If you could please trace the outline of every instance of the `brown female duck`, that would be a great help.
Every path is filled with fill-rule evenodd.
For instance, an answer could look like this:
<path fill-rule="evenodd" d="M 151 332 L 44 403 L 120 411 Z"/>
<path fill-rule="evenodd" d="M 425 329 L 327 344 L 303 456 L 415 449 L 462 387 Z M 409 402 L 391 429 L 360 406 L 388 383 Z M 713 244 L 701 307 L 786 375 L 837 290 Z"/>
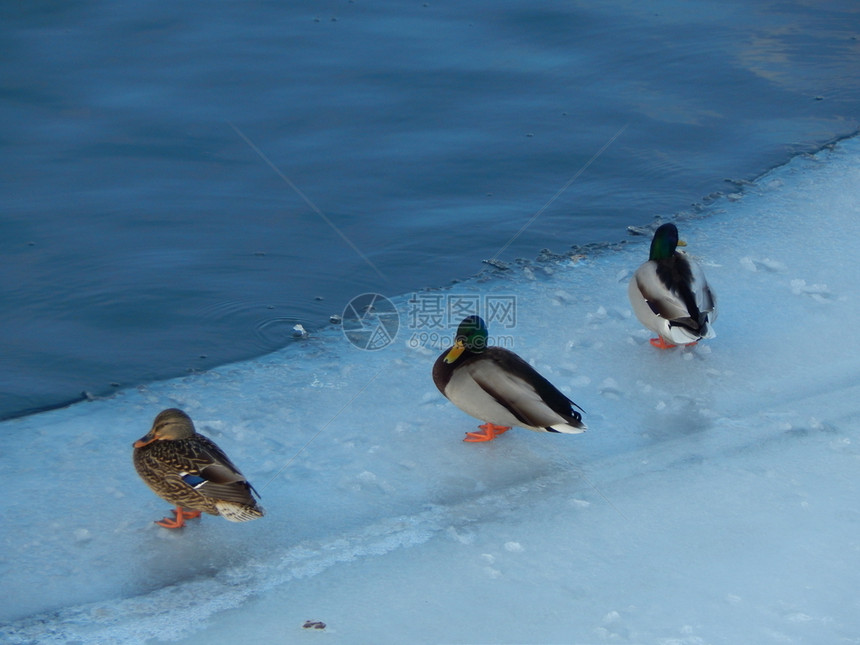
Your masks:
<path fill-rule="evenodd" d="M 229 521 L 240 522 L 263 517 L 264 511 L 254 498 L 256 491 L 221 449 L 207 437 L 197 433 L 190 417 L 180 409 L 170 408 L 157 415 L 149 432 L 134 443 L 133 461 L 138 474 L 157 495 L 176 506 L 175 519 L 165 518 L 155 523 L 167 528 L 181 528 L 185 519 L 201 516 L 201 512 L 222 516 Z"/>

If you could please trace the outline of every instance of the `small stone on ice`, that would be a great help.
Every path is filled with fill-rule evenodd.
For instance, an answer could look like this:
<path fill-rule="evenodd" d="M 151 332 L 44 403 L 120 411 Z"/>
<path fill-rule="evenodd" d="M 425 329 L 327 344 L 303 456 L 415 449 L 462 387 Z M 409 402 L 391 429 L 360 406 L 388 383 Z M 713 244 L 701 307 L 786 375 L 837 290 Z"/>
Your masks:
<path fill-rule="evenodd" d="M 293 328 L 293 336 L 299 338 L 308 338 L 308 333 L 305 329 L 301 324 L 296 324 Z"/>
<path fill-rule="evenodd" d="M 627 231 L 632 235 L 649 236 L 653 234 L 653 230 L 651 228 L 639 226 L 627 226 Z"/>
<path fill-rule="evenodd" d="M 342 322 L 342 318 L 340 315 L 334 314 L 332 315 L 331 315 L 329 319 L 332 324 L 341 324 Z"/>

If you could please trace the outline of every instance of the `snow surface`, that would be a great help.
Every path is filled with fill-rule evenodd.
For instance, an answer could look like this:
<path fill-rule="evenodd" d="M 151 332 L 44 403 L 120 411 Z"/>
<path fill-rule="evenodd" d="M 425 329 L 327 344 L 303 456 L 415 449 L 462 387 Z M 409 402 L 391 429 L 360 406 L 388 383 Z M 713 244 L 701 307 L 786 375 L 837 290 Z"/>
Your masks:
<path fill-rule="evenodd" d="M 576 436 L 539 434 L 517 428 L 489 444 L 463 444 L 462 436 L 477 424 L 438 394 L 429 375 L 437 350 L 410 347 L 404 328 L 393 346 L 377 352 L 358 351 L 335 328 L 268 357 L 129 390 L 105 399 L 1 423 L 2 587 L 0 640 L 10 643 L 129 643 L 166 640 L 213 643 L 860 643 L 860 373 L 857 241 L 860 237 L 860 143 L 855 137 L 813 157 L 803 156 L 678 223 L 688 251 L 698 257 L 719 298 L 718 337 L 689 350 L 655 351 L 626 303 L 626 279 L 647 254 L 646 237 L 579 257 L 520 265 L 461 283 L 446 292 L 517 295 L 516 350 L 587 410 L 588 433 Z M 261 492 L 268 516 L 242 525 L 207 516 L 178 532 L 153 525 L 170 508 L 138 480 L 131 463 L 131 442 L 146 432 L 157 411 L 179 405 L 230 455 Z M 322 621 L 326 629 L 302 628 L 307 620 Z"/>

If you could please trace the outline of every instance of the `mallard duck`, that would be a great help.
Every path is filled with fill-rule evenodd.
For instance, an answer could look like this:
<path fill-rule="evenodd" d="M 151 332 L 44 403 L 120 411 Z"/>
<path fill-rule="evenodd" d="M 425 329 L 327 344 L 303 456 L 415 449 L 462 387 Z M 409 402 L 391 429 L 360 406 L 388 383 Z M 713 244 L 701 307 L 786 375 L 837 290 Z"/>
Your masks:
<path fill-rule="evenodd" d="M 134 444 L 133 459 L 135 468 L 143 480 L 157 495 L 176 506 L 174 519 L 165 518 L 155 523 L 167 528 L 181 528 L 185 519 L 199 517 L 202 512 L 222 516 L 229 521 L 240 522 L 263 517 L 264 511 L 254 499 L 257 492 L 219 447 L 207 437 L 197 433 L 190 417 L 182 410 L 171 408 L 158 413 L 149 432 Z"/>
<path fill-rule="evenodd" d="M 628 294 L 635 315 L 644 326 L 658 334 L 657 338 L 650 339 L 651 344 L 660 349 L 666 349 L 681 344 L 692 345 L 703 338 L 711 338 L 715 335 L 711 326 L 717 315 L 715 296 L 698 264 L 683 252 L 676 251 L 676 246 L 686 246 L 685 242 L 679 240 L 677 227 L 670 222 L 656 229 L 651 243 L 649 259 L 636 270 L 629 283 Z"/>
<path fill-rule="evenodd" d="M 433 367 L 433 380 L 440 392 L 464 412 L 485 422 L 479 428 L 484 432 L 468 432 L 464 442 L 490 441 L 515 425 L 536 431 L 575 434 L 585 431 L 579 406 L 570 400 L 524 360 L 514 353 L 501 347 L 488 347 L 488 330 L 482 318 L 474 315 L 466 317 L 458 327 L 454 345 L 439 356 Z"/>

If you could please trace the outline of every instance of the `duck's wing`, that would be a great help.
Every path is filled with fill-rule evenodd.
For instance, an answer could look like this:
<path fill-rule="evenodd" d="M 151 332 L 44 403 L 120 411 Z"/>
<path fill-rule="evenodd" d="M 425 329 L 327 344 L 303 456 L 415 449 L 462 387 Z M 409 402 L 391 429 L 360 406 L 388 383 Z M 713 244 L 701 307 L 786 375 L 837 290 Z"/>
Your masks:
<path fill-rule="evenodd" d="M 664 272 L 658 272 L 658 264 L 654 261 L 648 261 L 639 267 L 634 275 L 636 287 L 654 314 L 668 320 L 677 320 L 691 317 L 687 305 L 677 292 L 677 285 L 664 279 Z"/>
<path fill-rule="evenodd" d="M 585 429 L 580 412 L 574 409 L 580 407 L 569 399 L 525 361 L 514 353 L 500 348 L 490 348 L 481 354 L 480 358 L 464 365 L 473 380 L 498 403 L 504 407 L 525 426 L 547 428 L 558 425 L 568 425 L 575 429 Z"/>
<path fill-rule="evenodd" d="M 715 298 L 698 264 L 683 253 L 677 251 L 671 258 L 647 262 L 638 269 L 634 275 L 637 288 L 653 313 L 669 322 L 671 326 L 682 327 L 698 337 L 709 335 L 708 325 L 715 317 Z"/>
<path fill-rule="evenodd" d="M 180 476 L 184 482 L 206 497 L 222 501 L 251 505 L 255 504 L 252 493 L 259 495 L 238 469 L 218 446 L 206 437 L 197 434 L 193 440 L 189 440 L 181 466 Z"/>
<path fill-rule="evenodd" d="M 698 264 L 690 259 L 689 261 L 692 277 L 691 284 L 691 288 L 694 294 L 699 311 L 704 314 L 708 314 L 709 320 L 711 323 L 716 319 L 717 313 L 717 306 L 715 293 L 708 283 L 703 271 Z"/>

